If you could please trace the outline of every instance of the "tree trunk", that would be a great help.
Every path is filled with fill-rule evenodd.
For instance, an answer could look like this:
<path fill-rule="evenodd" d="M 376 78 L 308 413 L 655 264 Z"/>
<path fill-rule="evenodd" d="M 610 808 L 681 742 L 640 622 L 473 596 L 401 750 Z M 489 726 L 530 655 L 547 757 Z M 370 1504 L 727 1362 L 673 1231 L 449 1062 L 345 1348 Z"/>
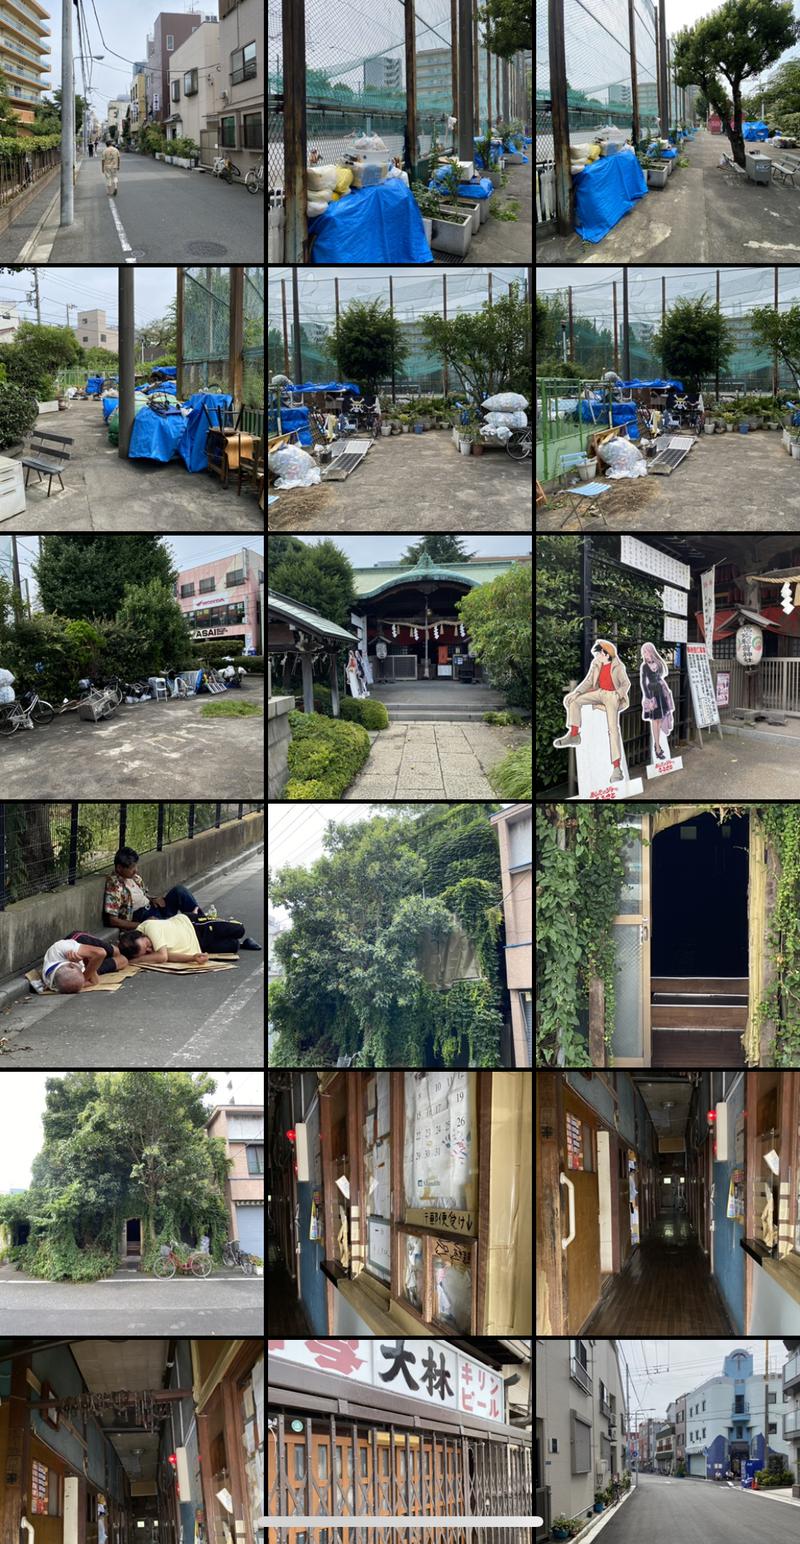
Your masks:
<path fill-rule="evenodd" d="M 732 85 L 733 113 L 733 127 L 728 136 L 735 162 L 744 169 L 745 161 L 744 142 L 742 132 L 742 111 L 741 90 L 739 85 Z"/>

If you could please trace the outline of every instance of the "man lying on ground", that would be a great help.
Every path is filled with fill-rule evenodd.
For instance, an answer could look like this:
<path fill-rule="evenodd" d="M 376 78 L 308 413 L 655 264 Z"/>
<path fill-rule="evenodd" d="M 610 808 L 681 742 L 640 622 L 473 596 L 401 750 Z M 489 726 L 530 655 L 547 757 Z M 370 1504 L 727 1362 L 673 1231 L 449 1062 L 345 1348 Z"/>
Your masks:
<path fill-rule="evenodd" d="M 116 949 L 86 934 L 76 934 L 70 938 L 59 940 L 52 944 L 45 954 L 42 967 L 42 979 L 45 987 L 60 993 L 74 993 L 97 984 L 99 975 L 114 971 L 125 966 L 126 962 Z"/>
<path fill-rule="evenodd" d="M 107 878 L 104 891 L 103 912 L 106 925 L 118 927 L 121 934 L 137 929 L 144 921 L 151 919 L 170 919 L 182 914 L 190 917 L 193 922 L 202 920 L 209 923 L 216 918 L 207 916 L 202 906 L 184 886 L 178 885 L 171 888 L 164 897 L 151 897 L 136 867 L 139 855 L 133 848 L 123 847 L 117 851 L 114 861 L 114 875 Z M 241 948 L 259 950 L 261 945 L 246 935 L 246 929 L 239 923 Z M 220 947 L 217 936 L 212 941 Z"/>
<path fill-rule="evenodd" d="M 164 959 L 175 960 L 197 950 L 228 953 L 236 953 L 241 948 L 258 948 L 259 946 L 245 936 L 244 924 L 231 919 L 209 919 L 179 914 L 172 918 L 151 918 L 140 923 L 137 929 L 127 931 L 120 937 L 119 948 L 128 960 L 146 957 L 162 955 Z M 197 957 L 202 964 L 209 956 L 207 951 Z"/>

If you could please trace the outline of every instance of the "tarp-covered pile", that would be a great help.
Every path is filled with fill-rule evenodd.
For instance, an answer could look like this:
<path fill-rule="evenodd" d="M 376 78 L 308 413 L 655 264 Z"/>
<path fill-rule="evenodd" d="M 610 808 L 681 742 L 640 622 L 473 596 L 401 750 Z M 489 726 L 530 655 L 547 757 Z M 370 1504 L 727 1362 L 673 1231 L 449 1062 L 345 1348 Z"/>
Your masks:
<path fill-rule="evenodd" d="M 190 472 L 207 470 L 206 440 L 209 428 L 209 417 L 213 426 L 219 421 L 219 409 L 229 409 L 233 403 L 230 394 L 206 392 L 195 392 L 184 404 L 192 409 L 185 423 L 185 435 L 178 443 L 177 450 Z"/>
<path fill-rule="evenodd" d="M 587 166 L 574 177 L 575 205 L 575 227 L 582 239 L 594 243 L 601 241 L 605 236 L 647 191 L 646 179 L 634 153 L 623 149 L 615 156 L 598 160 Z"/>
<path fill-rule="evenodd" d="M 308 230 L 313 240 L 311 258 L 312 264 L 373 263 L 394 262 L 416 264 L 432 264 L 433 257 L 426 238 L 420 212 L 413 195 L 400 179 L 392 179 L 373 187 L 367 187 L 327 207 L 324 213 L 309 221 Z"/>
<path fill-rule="evenodd" d="M 298 394 L 308 392 L 327 392 L 332 393 L 349 392 L 356 396 L 361 396 L 360 388 L 354 383 L 332 381 L 327 383 L 316 383 L 310 382 L 294 386 L 284 386 L 280 388 L 284 395 Z"/>
<path fill-rule="evenodd" d="M 762 120 L 742 123 L 742 134 L 745 141 L 765 142 L 769 136 L 769 131 L 767 126 Z"/>

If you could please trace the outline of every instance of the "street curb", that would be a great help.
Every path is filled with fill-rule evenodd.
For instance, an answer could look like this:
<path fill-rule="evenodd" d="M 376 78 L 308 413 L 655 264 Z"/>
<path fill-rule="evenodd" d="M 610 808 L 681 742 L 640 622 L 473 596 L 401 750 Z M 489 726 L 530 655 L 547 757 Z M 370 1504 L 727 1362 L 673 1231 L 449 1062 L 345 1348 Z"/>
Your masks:
<path fill-rule="evenodd" d="M 632 1483 L 630 1489 L 623 1495 L 615 1506 L 607 1509 L 603 1514 L 599 1514 L 595 1523 L 590 1524 L 588 1530 L 580 1533 L 577 1537 L 581 1544 L 587 1544 L 597 1536 L 614 1517 L 618 1516 L 619 1510 L 634 1493 L 636 1488 Z"/>
<path fill-rule="evenodd" d="M 774 1500 L 781 1503 L 796 1507 L 800 1507 L 800 1499 L 792 1499 L 772 1494 L 769 1488 L 753 1490 L 747 1486 L 745 1493 L 752 1495 Z"/>
<path fill-rule="evenodd" d="M 264 852 L 264 842 L 259 842 L 245 854 L 240 853 L 211 870 L 193 879 L 191 883 L 199 885 L 210 885 L 233 869 L 240 867 L 244 857 L 249 858 Z M 27 982 L 21 984 L 25 977 L 15 976 L 0 981 L 0 1014 L 15 1001 L 35 996 Z M 95 930 L 95 935 L 105 941 L 110 941 L 116 934 L 116 929 L 103 927 Z"/>

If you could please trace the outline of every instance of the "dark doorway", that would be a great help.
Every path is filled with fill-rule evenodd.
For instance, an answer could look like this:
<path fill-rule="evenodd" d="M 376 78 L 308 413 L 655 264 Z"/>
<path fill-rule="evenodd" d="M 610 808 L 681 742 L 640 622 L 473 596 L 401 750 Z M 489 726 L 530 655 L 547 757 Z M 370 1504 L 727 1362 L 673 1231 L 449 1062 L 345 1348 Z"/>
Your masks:
<path fill-rule="evenodd" d="M 29 1240 L 30 1230 L 30 1223 L 20 1221 L 13 1224 L 13 1242 L 15 1247 L 21 1247 L 27 1244 Z"/>
<path fill-rule="evenodd" d="M 128 1219 L 126 1223 L 126 1255 L 141 1255 L 141 1223 L 139 1219 Z"/>
<path fill-rule="evenodd" d="M 748 974 L 748 924 L 747 915 L 749 816 L 731 815 L 721 824 L 713 814 L 704 814 L 658 834 L 653 844 L 651 973 L 655 977 L 746 978 Z"/>

